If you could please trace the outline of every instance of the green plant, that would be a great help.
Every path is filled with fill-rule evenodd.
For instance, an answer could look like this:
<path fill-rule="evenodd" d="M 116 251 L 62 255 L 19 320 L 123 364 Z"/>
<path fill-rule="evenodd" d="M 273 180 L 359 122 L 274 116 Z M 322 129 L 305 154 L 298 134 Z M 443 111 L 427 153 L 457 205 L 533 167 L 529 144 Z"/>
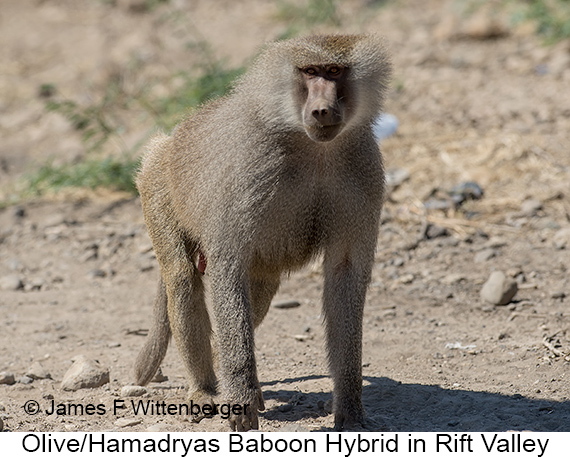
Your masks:
<path fill-rule="evenodd" d="M 52 192 L 56 192 L 66 187 L 88 188 L 93 189 L 104 187 L 114 190 L 136 193 L 136 189 L 133 177 L 135 172 L 139 165 L 139 161 L 126 156 L 121 157 L 93 158 L 72 164 L 54 165 L 50 163 L 44 165 L 34 172 L 25 177 L 26 188 L 23 194 L 31 196 L 39 196 Z"/>
<path fill-rule="evenodd" d="M 547 41 L 555 42 L 564 39 L 570 38 L 570 3 L 566 0 L 526 0 L 522 13 L 522 17 L 536 22 L 538 33 L 546 37 Z"/>
<path fill-rule="evenodd" d="M 244 72 L 243 67 L 237 68 L 226 68 L 222 62 L 218 61 L 212 61 L 202 65 L 203 70 L 201 75 L 197 77 L 192 76 L 186 73 L 179 73 L 177 77 L 182 78 L 182 84 L 180 88 L 169 96 L 150 103 L 157 122 L 162 128 L 169 129 L 179 122 L 180 118 L 188 109 L 199 106 L 205 102 L 222 96 L 229 90 L 232 82 Z"/>
<path fill-rule="evenodd" d="M 135 78 L 141 68 L 136 64 L 127 66 L 111 76 L 104 86 L 102 95 L 93 99 L 92 103 L 83 103 L 63 97 L 57 98 L 57 88 L 51 84 L 44 84 L 39 89 L 39 95 L 47 99 L 45 106 L 48 111 L 58 113 L 65 117 L 80 134 L 87 154 L 85 159 L 71 164 L 55 165 L 48 163 L 26 176 L 23 184 L 25 188 L 23 195 L 36 196 L 58 191 L 65 187 L 75 187 L 92 188 L 103 187 L 135 193 L 133 177 L 138 161 L 132 158 L 132 152 L 123 151 L 122 155 L 102 158 L 100 152 L 103 147 L 111 138 L 118 137 L 125 128 L 120 120 L 126 116 L 133 116 L 135 112 L 150 114 L 157 125 L 168 131 L 178 123 L 188 109 L 225 94 L 234 79 L 243 72 L 243 68 L 228 68 L 222 61 L 214 59 L 207 44 L 201 42 L 195 45 L 201 54 L 202 61 L 197 74 L 179 73 L 172 75 L 171 79 L 179 81 L 178 88 L 167 97 L 155 98 L 150 95 L 153 82 Z"/>

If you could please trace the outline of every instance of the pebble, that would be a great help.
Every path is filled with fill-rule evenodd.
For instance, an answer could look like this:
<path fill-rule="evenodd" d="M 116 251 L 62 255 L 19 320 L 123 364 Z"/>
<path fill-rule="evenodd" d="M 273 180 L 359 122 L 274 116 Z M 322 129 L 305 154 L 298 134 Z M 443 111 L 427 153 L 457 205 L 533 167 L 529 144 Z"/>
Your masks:
<path fill-rule="evenodd" d="M 167 381 L 168 379 L 168 377 L 163 374 L 161 368 L 159 367 L 155 375 L 152 379 L 151 381 L 154 382 L 158 382 L 158 383 Z"/>
<path fill-rule="evenodd" d="M 43 278 L 34 278 L 25 284 L 24 289 L 26 291 L 38 291 L 42 289 L 46 282 Z"/>
<path fill-rule="evenodd" d="M 516 281 L 510 278 L 507 278 L 503 272 L 499 271 L 494 271 L 490 276 L 481 289 L 480 295 L 483 300 L 492 304 L 499 305 L 505 305 L 511 302 L 511 301 L 518 291 L 518 286 Z"/>
<path fill-rule="evenodd" d="M 399 277 L 399 282 L 402 284 L 409 284 L 413 282 L 415 278 L 413 274 L 405 274 Z"/>
<path fill-rule="evenodd" d="M 86 262 L 98 259 L 98 249 L 90 247 L 80 258 L 80 262 Z"/>
<path fill-rule="evenodd" d="M 487 248 L 477 253 L 474 257 L 474 262 L 477 263 L 482 263 L 487 261 L 497 256 L 497 252 L 496 250 L 491 248 Z"/>
<path fill-rule="evenodd" d="M 570 249 L 570 227 L 566 227 L 561 229 L 556 232 L 553 238 L 554 247 L 557 249 Z"/>
<path fill-rule="evenodd" d="M 30 384 L 33 382 L 33 378 L 23 375 L 25 376 L 18 377 L 16 380 L 18 383 L 23 384 L 25 385 Z"/>
<path fill-rule="evenodd" d="M 442 278 L 441 281 L 443 284 L 450 285 L 458 283 L 466 279 L 465 275 L 460 273 L 451 273 Z"/>
<path fill-rule="evenodd" d="M 431 224 L 430 223 L 427 227 L 426 232 L 426 238 L 429 239 L 433 239 L 441 237 L 445 237 L 449 235 L 449 233 L 447 229 L 446 228 Z"/>
<path fill-rule="evenodd" d="M 122 428 L 137 425 L 143 422 L 141 418 L 128 418 L 124 417 L 117 420 L 114 424 L 118 427 Z"/>
<path fill-rule="evenodd" d="M 289 403 L 281 405 L 278 408 L 279 411 L 284 413 L 289 412 L 293 409 L 293 405 Z"/>
<path fill-rule="evenodd" d="M 88 277 L 92 279 L 99 278 L 103 278 L 107 276 L 107 272 L 101 269 L 92 269 L 94 270 L 90 270 L 87 274 Z"/>
<path fill-rule="evenodd" d="M 72 365 L 65 374 L 61 383 L 61 387 L 63 390 L 74 391 L 84 388 L 90 388 L 99 387 L 109 382 L 109 370 L 101 366 L 97 361 L 88 359 L 86 356 L 81 355 L 74 358 L 74 361 Z"/>
<path fill-rule="evenodd" d="M 303 426 L 298 424 L 287 424 L 279 429 L 279 432 L 310 432 L 311 430 L 306 427 Z"/>
<path fill-rule="evenodd" d="M 453 201 L 454 201 L 457 206 L 467 200 L 477 200 L 481 199 L 484 194 L 482 187 L 477 183 L 473 181 L 467 181 L 459 184 L 453 187 L 449 193 Z"/>
<path fill-rule="evenodd" d="M 26 212 L 24 207 L 17 205 L 19 206 L 15 206 L 13 210 L 13 215 L 16 219 L 20 219 L 25 217 L 26 216 Z"/>
<path fill-rule="evenodd" d="M 44 368 L 40 362 L 34 362 L 31 367 L 27 370 L 26 375 L 27 376 L 33 379 L 51 379 L 51 374 Z"/>
<path fill-rule="evenodd" d="M 146 429 L 146 432 L 163 432 L 168 430 L 167 424 L 157 423 L 150 426 Z"/>
<path fill-rule="evenodd" d="M 468 38 L 478 40 L 486 40 L 501 37 L 509 34 L 508 27 L 502 22 L 487 8 L 480 8 L 479 10 L 471 15 L 462 28 L 462 34 Z"/>
<path fill-rule="evenodd" d="M 0 372 L 0 384 L 12 385 L 16 382 L 14 374 L 9 372 Z"/>
<path fill-rule="evenodd" d="M 508 244 L 506 240 L 502 238 L 498 237 L 492 237 L 484 244 L 484 248 L 498 248 L 506 246 Z"/>
<path fill-rule="evenodd" d="M 23 282 L 20 276 L 11 274 L 13 275 L 7 275 L 0 278 L 0 290 L 11 291 L 19 290 L 23 288 Z"/>
<path fill-rule="evenodd" d="M 274 308 L 281 309 L 287 309 L 299 307 L 301 306 L 300 302 L 299 302 L 295 300 L 289 300 L 285 301 L 281 301 L 275 302 L 270 305 Z"/>
<path fill-rule="evenodd" d="M 536 215 L 543 207 L 542 203 L 540 201 L 532 199 L 529 199 L 524 201 L 521 205 L 521 214 L 525 216 L 532 217 Z"/>
<path fill-rule="evenodd" d="M 120 395 L 122 397 L 138 397 L 143 395 L 147 393 L 147 389 L 145 387 L 141 386 L 132 385 L 128 385 L 122 387 Z"/>

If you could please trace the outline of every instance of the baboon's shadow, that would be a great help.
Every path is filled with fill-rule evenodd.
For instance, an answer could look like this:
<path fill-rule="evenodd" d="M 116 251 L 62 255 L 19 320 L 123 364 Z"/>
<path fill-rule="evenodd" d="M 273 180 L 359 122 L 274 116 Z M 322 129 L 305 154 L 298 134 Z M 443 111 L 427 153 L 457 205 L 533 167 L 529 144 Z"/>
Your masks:
<path fill-rule="evenodd" d="M 450 390 L 435 385 L 405 384 L 383 377 L 365 377 L 365 384 L 363 388 L 363 402 L 368 416 L 377 431 L 435 432 L 472 431 L 482 432 L 489 431 L 526 430 L 535 431 L 570 431 L 570 402 L 564 402 L 527 398 L 520 395 L 506 395 L 494 393 L 456 389 Z M 288 402 L 292 407 L 280 405 L 262 413 L 267 419 L 288 422 L 293 422 L 303 418 L 327 415 L 326 402 L 331 399 L 331 393 L 313 392 L 302 392 L 292 389 L 271 390 L 271 385 L 282 384 L 294 384 L 308 380 L 324 378 L 324 376 L 309 376 L 262 383 L 262 387 L 265 399 L 293 399 Z"/>

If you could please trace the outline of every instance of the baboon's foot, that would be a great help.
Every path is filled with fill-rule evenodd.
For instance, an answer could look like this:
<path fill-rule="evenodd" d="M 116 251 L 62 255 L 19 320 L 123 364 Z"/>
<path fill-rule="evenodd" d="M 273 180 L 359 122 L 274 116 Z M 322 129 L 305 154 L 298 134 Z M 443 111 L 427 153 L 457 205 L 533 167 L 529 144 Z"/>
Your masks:
<path fill-rule="evenodd" d="M 232 431 L 244 432 L 254 429 L 259 429 L 258 412 L 265 410 L 263 395 L 261 389 L 257 388 L 239 396 L 239 397 L 245 399 L 241 401 L 232 403 L 235 405 L 240 405 L 242 408 L 232 408 L 232 412 L 229 418 L 229 423 Z M 241 414 L 235 414 L 239 412 Z"/>
<path fill-rule="evenodd" d="M 209 392 L 202 390 L 197 390 L 189 395 L 188 400 L 192 421 L 193 422 L 198 423 L 205 418 L 211 418 L 217 414 L 218 415 L 217 406 L 214 400 L 215 396 L 215 392 Z"/>
<path fill-rule="evenodd" d="M 366 429 L 367 422 L 365 418 L 364 411 L 361 405 L 350 405 L 350 404 L 343 407 L 334 408 L 334 413 L 335 423 L 334 427 L 335 431 L 356 431 Z"/>

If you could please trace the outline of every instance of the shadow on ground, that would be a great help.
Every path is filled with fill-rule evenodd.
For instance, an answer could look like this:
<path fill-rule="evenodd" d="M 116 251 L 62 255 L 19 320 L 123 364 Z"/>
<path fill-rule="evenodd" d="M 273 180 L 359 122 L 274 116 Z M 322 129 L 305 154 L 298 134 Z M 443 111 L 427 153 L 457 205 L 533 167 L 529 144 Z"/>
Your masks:
<path fill-rule="evenodd" d="M 570 402 L 561 402 L 527 398 L 517 394 L 511 396 L 495 393 L 471 391 L 456 389 L 451 390 L 434 385 L 406 384 L 383 377 L 364 377 L 365 383 L 363 390 L 363 402 L 374 431 L 429 432 L 498 432 L 514 430 L 553 432 L 570 431 Z M 265 419 L 289 422 L 293 422 L 303 418 L 323 416 L 327 414 L 321 406 L 332 397 L 326 393 L 302 392 L 284 389 L 274 390 L 266 389 L 278 382 L 267 382 L 262 384 L 265 399 L 276 399 L 291 398 L 287 406 L 280 405 L 263 413 Z M 296 384 L 300 382 L 322 378 L 324 376 L 311 376 L 280 380 L 278 384 Z M 431 424 L 427 429 L 425 423 Z"/>

